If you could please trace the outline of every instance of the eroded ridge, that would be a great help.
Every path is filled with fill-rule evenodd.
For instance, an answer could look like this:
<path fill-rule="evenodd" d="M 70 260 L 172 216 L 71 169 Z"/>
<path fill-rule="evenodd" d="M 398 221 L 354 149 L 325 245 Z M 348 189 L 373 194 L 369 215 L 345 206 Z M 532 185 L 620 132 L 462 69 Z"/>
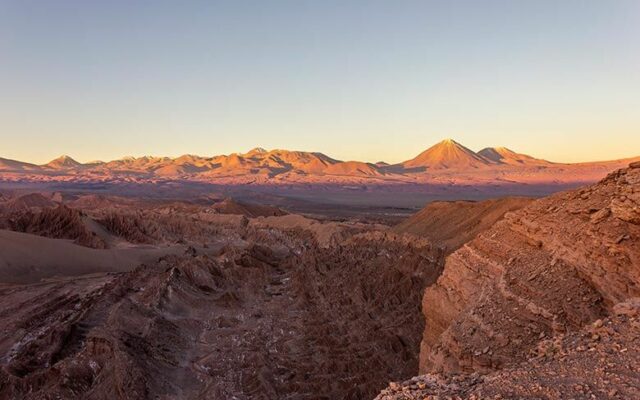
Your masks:
<path fill-rule="evenodd" d="M 226 239 L 224 246 L 214 253 L 210 247 L 189 247 L 181 254 L 170 254 L 131 271 L 63 278 L 23 285 L 7 285 L 0 289 L 1 352 L 0 397 L 34 399 L 43 397 L 105 399 L 121 398 L 252 399 L 351 399 L 372 398 L 391 380 L 415 374 L 418 367 L 419 344 L 424 323 L 420 311 L 422 289 L 436 280 L 442 265 L 443 251 L 425 241 L 381 231 L 369 232 L 358 229 L 327 229 L 340 238 L 318 242 L 318 231 L 325 240 L 327 232 L 300 228 L 280 229 L 265 225 L 271 220 L 259 223 L 226 224 L 212 240 Z M 166 230 L 160 218 L 153 223 L 158 229 L 148 231 L 149 221 L 141 226 L 151 240 Z M 185 237 L 203 240 L 196 223 Z"/>

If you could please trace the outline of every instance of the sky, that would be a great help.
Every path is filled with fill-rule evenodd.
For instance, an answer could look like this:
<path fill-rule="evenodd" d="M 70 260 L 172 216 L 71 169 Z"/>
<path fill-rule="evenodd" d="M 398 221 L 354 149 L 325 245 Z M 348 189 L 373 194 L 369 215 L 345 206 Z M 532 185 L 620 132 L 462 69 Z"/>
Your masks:
<path fill-rule="evenodd" d="M 254 147 L 320 151 L 338 159 L 397 162 L 411 158 L 439 140 L 450 137 L 476 151 L 488 146 L 501 146 L 554 161 L 576 162 L 640 156 L 640 0 L 468 0 L 417 1 L 391 0 L 322 0 L 136 1 L 0 0 L 0 157 L 43 163 L 64 153 L 81 161 L 108 160 L 125 156 L 198 154 L 204 156 L 247 151 Z"/>

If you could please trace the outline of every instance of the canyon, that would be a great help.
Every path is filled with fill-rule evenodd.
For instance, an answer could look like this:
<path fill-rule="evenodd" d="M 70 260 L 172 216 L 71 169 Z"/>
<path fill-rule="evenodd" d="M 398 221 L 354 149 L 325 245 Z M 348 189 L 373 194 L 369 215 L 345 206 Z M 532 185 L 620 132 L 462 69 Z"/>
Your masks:
<path fill-rule="evenodd" d="M 189 198 L 110 194 L 91 191 L 4 189 L 0 192 L 0 393 L 0 398 L 38 399 L 42 398 L 131 399 L 147 398 L 326 399 L 381 399 L 577 398 L 638 398 L 640 359 L 638 341 L 640 325 L 640 164 L 634 161 L 625 168 L 612 171 L 597 183 L 538 199 L 513 197 L 476 201 L 433 202 L 408 218 L 382 218 L 376 213 L 345 216 L 336 204 L 306 216 L 270 201 L 252 203 L 205 193 Z M 508 159 L 503 150 L 463 158 L 461 169 L 476 168 L 487 159 Z M 436 161 L 430 168 L 450 171 L 459 152 L 420 155 Z M 72 169 L 79 165 L 64 158 L 53 166 Z"/>
<path fill-rule="evenodd" d="M 377 399 L 438 398 L 443 395 L 464 398 L 634 398 L 639 397 L 640 365 L 639 343 L 640 313 L 640 255 L 638 241 L 640 230 L 640 163 L 634 163 L 629 168 L 613 172 L 597 184 L 536 201 L 517 211 L 505 213 L 504 218 L 450 255 L 437 282 L 425 290 L 423 304 L 426 325 L 421 346 L 420 377 L 392 385 Z"/>
<path fill-rule="evenodd" d="M 640 24 L 640 1 L 531 1 L 0 1 L 0 137 L 0 400 L 640 400 Z"/>
<path fill-rule="evenodd" d="M 372 398 L 389 380 L 411 375 L 418 367 L 422 320 L 420 310 L 422 288 L 435 282 L 442 266 L 443 250 L 425 240 L 407 237 L 359 223 L 322 222 L 268 208 L 239 204 L 229 199 L 206 206 L 175 202 L 158 203 L 83 196 L 58 204 L 46 204 L 47 196 L 31 194 L 21 203 L 20 197 L 8 200 L 0 238 L 0 295 L 2 330 L 0 337 L 0 397 L 34 399 L 50 396 L 64 398 L 310 398 Z"/>

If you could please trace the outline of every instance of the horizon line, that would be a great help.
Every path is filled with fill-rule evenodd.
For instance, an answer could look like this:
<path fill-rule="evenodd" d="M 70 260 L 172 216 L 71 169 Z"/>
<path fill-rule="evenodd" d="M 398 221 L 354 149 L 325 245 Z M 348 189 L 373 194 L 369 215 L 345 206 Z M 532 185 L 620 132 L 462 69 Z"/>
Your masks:
<path fill-rule="evenodd" d="M 527 153 L 523 153 L 505 146 L 487 146 L 476 151 L 456 140 L 452 138 L 448 137 L 434 143 L 408 158 L 398 162 L 388 162 L 384 160 L 370 161 L 365 161 L 354 159 L 343 159 L 334 157 L 323 151 L 278 148 L 268 149 L 259 145 L 251 148 L 245 152 L 240 152 L 236 151 L 228 153 L 222 153 L 210 155 L 205 155 L 194 153 L 185 153 L 177 155 L 162 155 L 142 154 L 138 155 L 128 154 L 118 157 L 110 159 L 91 159 L 87 161 L 79 161 L 79 159 L 66 153 L 44 161 L 45 162 L 29 161 L 18 158 L 6 157 L 0 154 L 0 159 L 20 162 L 38 166 L 44 166 L 54 161 L 64 158 L 68 158 L 83 165 L 102 163 L 106 163 L 130 159 L 155 158 L 161 159 L 166 158 L 172 160 L 187 156 L 202 158 L 227 157 L 234 155 L 243 156 L 257 150 L 262 150 L 268 153 L 277 151 L 309 153 L 310 154 L 320 154 L 339 162 L 360 162 L 370 164 L 386 163 L 390 165 L 397 165 L 413 159 L 425 151 L 440 144 L 454 143 L 471 151 L 475 154 L 487 149 L 504 149 L 515 153 L 558 164 L 575 164 L 592 163 L 613 161 L 631 159 L 640 157 L 640 154 L 636 155 L 631 155 L 623 157 L 570 162 L 572 161 L 558 161 L 541 158 Z"/>

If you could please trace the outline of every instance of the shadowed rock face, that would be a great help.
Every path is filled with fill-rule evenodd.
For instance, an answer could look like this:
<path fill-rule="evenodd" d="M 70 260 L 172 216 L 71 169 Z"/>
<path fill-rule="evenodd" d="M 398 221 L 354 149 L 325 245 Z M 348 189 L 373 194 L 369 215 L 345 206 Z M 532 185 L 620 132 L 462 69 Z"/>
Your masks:
<path fill-rule="evenodd" d="M 640 397 L 640 300 L 636 299 L 628 302 L 620 303 L 614 308 L 612 316 L 595 322 L 576 332 L 561 334 L 553 338 L 542 340 L 531 353 L 528 361 L 487 375 L 471 374 L 428 374 L 412 378 L 401 383 L 393 383 L 378 396 L 375 400 L 398 400 L 421 399 L 433 400 L 445 398 L 466 399 L 635 399 Z"/>
<path fill-rule="evenodd" d="M 62 205 L 52 208 L 46 208 L 39 211 L 26 211 L 16 214 L 15 217 L 10 217 L 6 223 L 10 229 L 15 231 L 33 234 L 46 237 L 64 239 L 71 239 L 76 243 L 90 248 L 103 249 L 107 247 L 107 244 L 93 232 L 89 230 L 83 221 L 83 216 L 81 212 Z"/>
<path fill-rule="evenodd" d="M 287 214 L 286 212 L 276 207 L 254 204 L 246 204 L 238 202 L 230 198 L 228 198 L 217 203 L 209 208 L 214 211 L 221 214 L 242 215 L 249 218 L 264 216 L 262 217 L 275 216 L 282 216 Z"/>
<path fill-rule="evenodd" d="M 35 211 L 53 207 L 55 207 L 57 204 L 49 198 L 38 193 L 32 193 L 13 197 L 9 196 L 0 203 L 0 212 L 5 215 L 16 212 Z"/>
<path fill-rule="evenodd" d="M 343 233 L 341 242 L 319 247 L 313 232 L 296 228 L 284 230 L 240 224 L 223 236 L 244 238 L 229 242 L 219 255 L 207 255 L 192 247 L 183 255 L 170 255 L 129 272 L 65 278 L 37 284 L 0 286 L 0 398 L 39 399 L 45 397 L 101 399 L 179 398 L 254 399 L 371 399 L 390 380 L 416 374 L 423 319 L 420 312 L 421 292 L 439 276 L 443 253 L 428 242 L 382 232 Z M 193 222 L 186 240 L 197 234 L 198 224 Z M 153 222 L 166 230 L 162 219 Z"/>

